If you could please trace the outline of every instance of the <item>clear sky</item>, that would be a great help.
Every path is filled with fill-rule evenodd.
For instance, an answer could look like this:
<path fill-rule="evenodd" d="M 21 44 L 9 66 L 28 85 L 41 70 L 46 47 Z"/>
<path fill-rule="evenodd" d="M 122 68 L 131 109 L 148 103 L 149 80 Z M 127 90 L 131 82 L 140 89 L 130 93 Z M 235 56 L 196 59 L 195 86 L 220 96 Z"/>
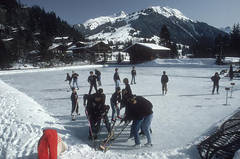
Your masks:
<path fill-rule="evenodd" d="M 234 23 L 240 23 L 240 0 L 19 0 L 24 4 L 30 6 L 34 5 L 38 5 L 43 8 L 47 11 L 55 11 L 56 15 L 67 21 L 70 24 L 75 24 L 82 23 L 91 18 L 95 18 L 95 17 L 111 15 L 118 12 L 123 11 L 127 13 L 131 13 L 152 6 L 167 6 L 173 8 L 179 9 L 184 15 L 194 20 L 205 22 L 213 26 L 218 27 L 223 27 L 230 26 L 232 27 Z"/>

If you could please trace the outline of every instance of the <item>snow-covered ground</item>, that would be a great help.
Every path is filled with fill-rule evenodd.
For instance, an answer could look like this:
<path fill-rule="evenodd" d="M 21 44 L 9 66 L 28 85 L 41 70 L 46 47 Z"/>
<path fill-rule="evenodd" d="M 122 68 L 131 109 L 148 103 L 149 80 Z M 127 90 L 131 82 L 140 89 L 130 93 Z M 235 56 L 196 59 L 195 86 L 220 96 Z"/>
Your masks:
<path fill-rule="evenodd" d="M 153 133 L 152 138 L 154 146 L 151 148 L 133 149 L 134 140 L 127 140 L 129 128 L 123 133 L 110 150 L 106 153 L 93 150 L 89 145 L 90 143 L 87 138 L 88 134 L 88 124 L 82 104 L 82 95 L 88 92 L 89 86 L 87 82 L 87 78 L 90 70 L 94 70 L 97 66 L 61 68 L 43 69 L 45 70 L 37 69 L 25 71 L 20 70 L 0 72 L 0 136 L 0 158 L 14 159 L 18 158 L 22 159 L 37 158 L 37 143 L 42 134 L 42 128 L 49 127 L 56 128 L 69 147 L 68 151 L 62 154 L 59 158 L 62 159 L 101 158 L 112 159 L 133 159 L 131 158 L 142 159 L 177 159 L 190 158 L 195 159 L 199 158 L 196 146 L 200 141 L 225 120 L 238 110 L 239 106 L 239 101 L 240 85 L 238 80 L 229 81 L 228 78 L 222 77 L 220 81 L 220 95 L 211 95 L 212 84 L 210 77 L 217 71 L 228 68 L 228 66 L 215 66 L 212 59 L 172 60 L 161 60 L 157 60 L 136 66 L 137 74 L 137 85 L 132 85 L 133 94 L 142 95 L 151 101 L 154 106 L 154 116 L 152 124 Z M 80 98 L 80 111 L 81 115 L 73 123 L 70 116 L 71 104 L 70 97 L 71 93 L 67 84 L 64 80 L 67 72 L 71 73 L 72 69 L 80 74 L 79 81 L 80 88 L 78 91 Z M 104 92 L 107 96 L 106 104 L 109 104 L 110 97 L 114 90 L 113 75 L 115 67 L 100 67 L 98 68 L 102 73 L 102 80 Z M 161 89 L 160 78 L 164 69 L 167 73 L 170 80 L 168 86 L 169 90 L 166 96 L 161 96 Z M 224 88 L 229 87 L 231 82 L 235 82 L 234 92 L 227 105 L 225 99 L 226 93 Z M 131 66 L 119 67 L 119 72 L 121 79 L 127 77 L 130 79 Z M 143 138 L 142 145 L 146 142 Z M 101 131 L 106 132 L 105 127 Z"/>

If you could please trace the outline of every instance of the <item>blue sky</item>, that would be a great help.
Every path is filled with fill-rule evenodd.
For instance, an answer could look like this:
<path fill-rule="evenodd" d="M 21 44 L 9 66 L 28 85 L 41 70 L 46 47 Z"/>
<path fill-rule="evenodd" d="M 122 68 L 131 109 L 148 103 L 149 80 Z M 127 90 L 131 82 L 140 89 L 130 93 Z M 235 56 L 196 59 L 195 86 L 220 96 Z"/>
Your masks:
<path fill-rule="evenodd" d="M 94 18 L 100 16 L 112 15 L 113 14 L 121 11 L 125 11 L 127 13 L 131 13 L 152 6 L 167 6 L 173 8 L 179 9 L 184 15 L 194 20 L 205 22 L 213 26 L 218 27 L 233 26 L 234 23 L 240 23 L 240 0 L 20 0 L 23 4 L 27 4 L 28 6 L 37 5 L 44 8 L 47 11 L 54 11 L 57 15 L 71 24 L 82 23 L 91 18 Z"/>

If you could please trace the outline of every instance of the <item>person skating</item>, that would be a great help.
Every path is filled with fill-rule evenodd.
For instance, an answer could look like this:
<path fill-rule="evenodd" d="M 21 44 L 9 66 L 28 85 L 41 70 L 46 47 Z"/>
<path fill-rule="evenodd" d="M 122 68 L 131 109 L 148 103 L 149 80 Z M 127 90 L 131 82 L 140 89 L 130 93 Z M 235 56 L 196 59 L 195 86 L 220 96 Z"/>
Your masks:
<path fill-rule="evenodd" d="M 76 72 L 72 71 L 72 77 L 73 83 L 72 81 L 72 86 L 76 88 L 79 89 L 78 82 L 78 76 L 79 76 Z M 76 87 L 75 86 L 76 84 Z"/>
<path fill-rule="evenodd" d="M 97 77 L 98 86 L 99 86 L 103 85 L 101 83 L 101 72 L 99 70 L 95 69 L 95 74 Z"/>
<path fill-rule="evenodd" d="M 132 85 L 134 81 L 134 84 L 136 84 L 135 77 L 136 77 L 136 73 L 135 66 L 133 66 L 131 72 L 132 77 L 131 82 Z"/>
<path fill-rule="evenodd" d="M 79 112 L 78 97 L 76 89 L 73 87 L 72 88 L 72 92 L 71 96 L 72 108 L 71 113 L 73 121 L 76 115 L 80 115 Z"/>
<path fill-rule="evenodd" d="M 220 77 L 217 71 L 214 76 L 211 77 L 212 82 L 213 80 L 213 86 L 212 93 L 213 95 L 215 91 L 215 87 L 217 90 L 217 94 L 219 94 L 218 90 L 219 92 L 219 83 Z"/>
<path fill-rule="evenodd" d="M 162 91 L 162 93 L 163 95 L 167 93 L 167 86 L 168 80 L 169 82 L 168 76 L 167 76 L 165 71 L 163 71 L 163 75 L 161 77 Z"/>
<path fill-rule="evenodd" d="M 233 80 L 233 75 L 234 77 L 233 73 L 233 69 L 232 64 L 230 65 L 229 74 L 230 80 Z"/>
<path fill-rule="evenodd" d="M 88 77 L 88 81 L 90 85 L 89 93 L 90 95 L 93 87 L 94 87 L 94 88 L 97 93 L 97 85 L 96 81 L 97 79 L 96 75 L 93 74 L 93 71 L 90 71 L 90 76 Z"/>
<path fill-rule="evenodd" d="M 91 94 L 85 94 L 84 97 L 84 105 L 86 105 L 86 110 L 88 113 L 88 118 L 90 123 L 89 134 L 89 139 L 93 139 L 92 138 L 96 139 L 100 129 L 101 120 L 103 119 L 103 123 L 104 122 L 108 132 L 110 135 L 111 129 L 107 114 L 110 108 L 108 105 L 105 105 L 105 98 L 106 98 L 102 88 L 101 88 L 99 89 L 98 89 L 97 93 Z M 86 102 L 87 100 L 87 104 Z"/>
<path fill-rule="evenodd" d="M 121 91 L 120 87 L 117 87 L 116 90 L 112 95 L 110 99 L 111 106 L 112 110 L 112 121 L 115 121 L 116 119 L 115 114 L 117 111 L 117 117 L 120 118 L 121 118 L 120 115 L 120 110 L 119 105 L 121 102 Z"/>
<path fill-rule="evenodd" d="M 153 112 L 152 110 L 153 106 L 152 103 L 143 97 L 141 96 L 132 96 L 128 97 L 128 102 L 126 103 L 125 116 L 123 119 L 125 122 L 133 120 L 131 128 L 130 137 L 133 136 L 134 136 L 135 142 L 135 147 L 140 148 L 141 146 L 141 144 L 139 136 L 139 130 L 141 126 L 143 130 L 143 131 L 147 138 L 147 144 L 146 142 L 145 146 L 152 146 L 151 138 L 150 133 L 150 129 L 153 116 Z"/>
<path fill-rule="evenodd" d="M 71 85 L 72 79 L 71 77 L 68 72 L 65 80 L 65 81 L 69 81 L 69 85 L 71 89 Z"/>
<path fill-rule="evenodd" d="M 120 78 L 118 72 L 118 68 L 115 68 L 115 72 L 113 77 L 115 84 L 115 88 L 120 87 Z"/>

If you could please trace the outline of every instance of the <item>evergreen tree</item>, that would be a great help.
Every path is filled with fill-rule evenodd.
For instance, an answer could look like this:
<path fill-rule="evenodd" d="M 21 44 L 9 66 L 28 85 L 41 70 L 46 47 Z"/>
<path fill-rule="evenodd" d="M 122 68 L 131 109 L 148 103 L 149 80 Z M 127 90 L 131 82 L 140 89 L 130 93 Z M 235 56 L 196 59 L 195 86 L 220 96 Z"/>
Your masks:
<path fill-rule="evenodd" d="M 237 50 L 237 55 L 240 56 L 240 25 L 238 24 L 234 24 L 231 34 L 230 33 L 231 39 L 231 46 L 236 52 Z"/>
<path fill-rule="evenodd" d="M 0 38 L 0 68 L 2 69 L 8 67 L 11 60 L 10 57 L 9 53 L 8 53 L 4 43 Z"/>
<path fill-rule="evenodd" d="M 160 36 L 160 45 L 162 45 L 166 47 L 170 47 L 170 33 L 166 25 L 163 25 L 161 29 Z"/>

